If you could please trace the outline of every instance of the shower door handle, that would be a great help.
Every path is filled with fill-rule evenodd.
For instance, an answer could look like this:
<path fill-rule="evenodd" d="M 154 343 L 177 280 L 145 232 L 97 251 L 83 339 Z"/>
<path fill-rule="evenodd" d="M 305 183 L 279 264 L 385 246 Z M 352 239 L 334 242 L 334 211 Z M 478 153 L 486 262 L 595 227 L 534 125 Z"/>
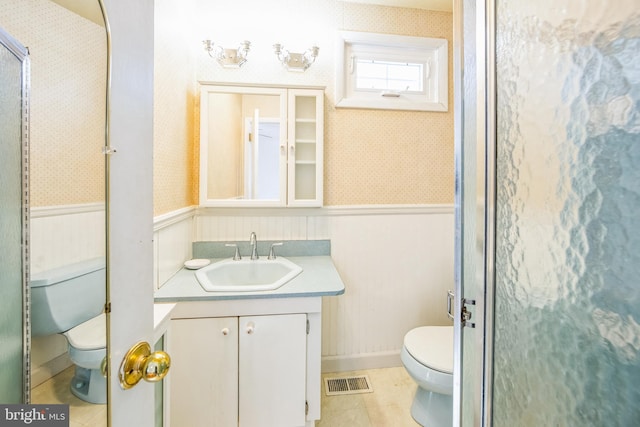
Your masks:
<path fill-rule="evenodd" d="M 466 326 L 471 328 L 475 328 L 475 323 L 469 321 L 472 317 L 472 313 L 467 309 L 466 304 L 475 305 L 476 301 L 471 299 L 467 299 L 463 298 L 461 301 L 461 305 L 462 307 L 460 313 L 461 323 L 462 327 Z M 451 320 L 455 320 L 455 316 L 453 312 L 454 301 L 455 295 L 453 291 L 449 290 L 447 292 L 447 315 Z"/>
<path fill-rule="evenodd" d="M 452 320 L 454 320 L 454 315 L 452 311 L 453 307 L 454 292 L 452 290 L 448 290 L 447 293 L 447 316 Z"/>
<path fill-rule="evenodd" d="M 470 320 L 472 317 L 472 312 L 468 310 L 466 306 L 467 304 L 472 305 L 476 305 L 476 300 L 462 298 L 461 303 L 462 307 L 461 312 L 461 323 L 462 327 L 466 327 L 475 328 L 475 322 L 471 322 Z"/>

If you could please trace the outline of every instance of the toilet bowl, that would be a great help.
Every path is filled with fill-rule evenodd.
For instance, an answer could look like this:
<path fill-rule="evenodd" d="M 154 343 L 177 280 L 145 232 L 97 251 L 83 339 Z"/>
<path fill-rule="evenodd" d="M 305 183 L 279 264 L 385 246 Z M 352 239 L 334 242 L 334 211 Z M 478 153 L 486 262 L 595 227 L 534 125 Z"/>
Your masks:
<path fill-rule="evenodd" d="M 55 334 L 63 334 L 67 340 L 69 357 L 75 366 L 75 373 L 70 385 L 71 392 L 80 399 L 92 403 L 106 403 L 106 381 L 101 372 L 101 365 L 106 356 L 106 317 L 103 311 L 105 300 L 105 264 L 104 257 L 85 261 L 35 274 L 30 281 L 31 289 L 31 324 L 32 336 L 43 336 Z"/>
<path fill-rule="evenodd" d="M 401 360 L 406 370 L 418 385 L 411 409 L 411 414 L 415 421 L 423 426 L 434 427 L 448 427 L 452 425 L 453 361 L 453 326 L 426 326 L 416 328 L 408 332 L 404 338 L 404 343 L 401 353 Z"/>
<path fill-rule="evenodd" d="M 69 357 L 76 367 L 74 375 L 71 381 L 71 390 L 74 395 L 83 400 L 93 403 L 106 403 L 106 378 L 102 375 L 101 368 L 102 363 L 106 356 L 106 314 L 101 314 L 63 333 L 68 342 Z"/>

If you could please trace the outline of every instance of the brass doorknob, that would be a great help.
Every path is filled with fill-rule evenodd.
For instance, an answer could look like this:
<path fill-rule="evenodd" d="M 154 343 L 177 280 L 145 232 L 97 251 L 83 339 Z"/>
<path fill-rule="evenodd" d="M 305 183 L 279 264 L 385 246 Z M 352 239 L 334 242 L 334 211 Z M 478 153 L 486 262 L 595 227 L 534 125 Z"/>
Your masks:
<path fill-rule="evenodd" d="M 108 365 L 107 356 L 105 356 L 102 361 L 101 364 L 100 369 L 102 376 L 106 378 L 107 377 Z"/>
<path fill-rule="evenodd" d="M 123 389 L 130 389 L 142 379 L 148 382 L 157 382 L 162 380 L 167 374 L 170 368 L 171 362 L 169 355 L 163 351 L 157 351 L 152 353 L 150 345 L 146 342 L 139 342 L 132 347 L 123 358 L 120 368 L 119 373 L 120 384 Z"/>

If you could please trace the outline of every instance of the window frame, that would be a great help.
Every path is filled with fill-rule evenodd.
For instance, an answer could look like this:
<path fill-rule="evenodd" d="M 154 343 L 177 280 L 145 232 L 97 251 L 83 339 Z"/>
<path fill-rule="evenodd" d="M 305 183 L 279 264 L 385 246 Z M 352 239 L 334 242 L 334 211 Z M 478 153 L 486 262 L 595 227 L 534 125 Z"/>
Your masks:
<path fill-rule="evenodd" d="M 448 112 L 448 41 L 444 39 L 346 31 L 338 31 L 336 47 L 336 108 L 356 108 Z M 359 54 L 382 61 L 389 61 L 426 64 L 422 92 L 355 90 L 355 76 L 351 71 L 355 63 L 352 54 Z"/>

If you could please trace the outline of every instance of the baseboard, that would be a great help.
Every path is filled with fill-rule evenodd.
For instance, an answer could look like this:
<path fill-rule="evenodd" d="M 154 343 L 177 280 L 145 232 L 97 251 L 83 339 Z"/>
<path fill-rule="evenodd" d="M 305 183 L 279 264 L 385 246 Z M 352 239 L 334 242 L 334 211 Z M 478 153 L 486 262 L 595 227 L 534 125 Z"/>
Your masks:
<path fill-rule="evenodd" d="M 385 368 L 402 366 L 400 355 L 400 351 L 395 351 L 357 354 L 341 356 L 323 356 L 321 360 L 321 369 L 323 373 L 332 372 L 338 372 L 353 371 L 371 369 Z"/>
<path fill-rule="evenodd" d="M 44 364 L 39 366 L 31 371 L 31 386 L 34 387 L 46 381 L 69 367 L 73 365 L 73 363 L 70 359 L 68 353 L 63 354 L 48 361 Z"/>

